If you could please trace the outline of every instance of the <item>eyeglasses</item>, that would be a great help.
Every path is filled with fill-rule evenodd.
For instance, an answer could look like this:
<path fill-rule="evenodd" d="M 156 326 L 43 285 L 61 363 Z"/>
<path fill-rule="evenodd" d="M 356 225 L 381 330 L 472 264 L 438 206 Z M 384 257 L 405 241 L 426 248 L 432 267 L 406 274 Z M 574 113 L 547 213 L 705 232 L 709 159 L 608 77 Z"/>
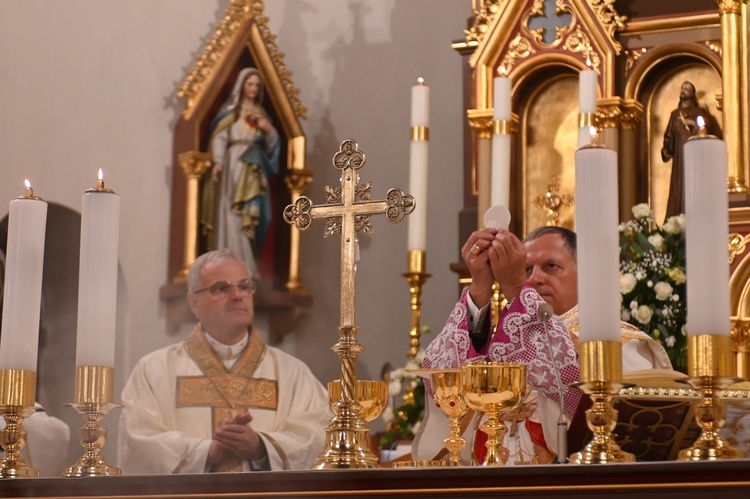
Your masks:
<path fill-rule="evenodd" d="M 218 281 L 209 286 L 192 293 L 196 294 L 208 291 L 211 296 L 218 298 L 227 296 L 233 288 L 237 287 L 237 292 L 242 296 L 249 296 L 256 290 L 256 281 L 245 279 L 233 284 L 225 281 Z"/>

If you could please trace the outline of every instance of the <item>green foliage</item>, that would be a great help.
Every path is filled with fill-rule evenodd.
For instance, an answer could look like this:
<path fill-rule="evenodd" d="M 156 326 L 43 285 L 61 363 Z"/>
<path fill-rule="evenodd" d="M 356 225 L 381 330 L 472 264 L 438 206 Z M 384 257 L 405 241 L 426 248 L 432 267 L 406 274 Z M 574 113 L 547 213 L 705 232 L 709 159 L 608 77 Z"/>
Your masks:
<path fill-rule="evenodd" d="M 393 448 L 398 440 L 408 440 L 414 437 L 424 417 L 425 388 L 423 378 L 408 370 L 421 369 L 424 350 L 419 350 L 415 358 L 408 359 L 405 366 L 391 371 L 389 377 L 389 392 L 390 400 L 394 402 L 383 412 L 382 417 L 387 424 L 385 432 L 380 436 L 379 443 L 381 449 Z M 422 336 L 430 333 L 430 327 L 423 326 L 421 332 Z"/>
<path fill-rule="evenodd" d="M 685 244 L 683 235 L 684 215 L 671 217 L 661 227 L 655 223 L 653 212 L 647 204 L 640 204 L 633 207 L 634 219 L 620 225 L 620 264 L 621 318 L 642 330 L 661 343 L 668 353 L 674 369 L 685 372 L 687 365 L 686 304 Z"/>

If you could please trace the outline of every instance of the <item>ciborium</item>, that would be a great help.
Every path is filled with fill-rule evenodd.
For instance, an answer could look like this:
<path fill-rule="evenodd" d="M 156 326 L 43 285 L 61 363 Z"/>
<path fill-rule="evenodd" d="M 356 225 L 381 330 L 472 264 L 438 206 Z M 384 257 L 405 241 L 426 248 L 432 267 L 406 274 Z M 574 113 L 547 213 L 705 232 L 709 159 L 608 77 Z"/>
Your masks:
<path fill-rule="evenodd" d="M 356 385 L 355 396 L 360 407 L 359 416 L 367 422 L 371 422 L 377 418 L 387 406 L 388 391 L 388 387 L 385 381 L 375 380 L 356 380 Z M 342 397 L 340 380 L 335 380 L 328 383 L 329 402 L 332 412 L 336 413 L 336 405 L 340 402 Z"/>
<path fill-rule="evenodd" d="M 500 437 L 508 429 L 501 419 L 501 414 L 505 411 L 516 409 L 520 406 L 525 396 L 526 390 L 527 368 L 524 364 L 477 361 L 465 364 L 461 369 L 464 399 L 469 408 L 486 413 L 487 421 L 479 428 L 489 436 L 486 443 L 487 452 L 482 466 L 500 466 L 504 465 L 501 454 L 497 451 L 501 444 Z"/>

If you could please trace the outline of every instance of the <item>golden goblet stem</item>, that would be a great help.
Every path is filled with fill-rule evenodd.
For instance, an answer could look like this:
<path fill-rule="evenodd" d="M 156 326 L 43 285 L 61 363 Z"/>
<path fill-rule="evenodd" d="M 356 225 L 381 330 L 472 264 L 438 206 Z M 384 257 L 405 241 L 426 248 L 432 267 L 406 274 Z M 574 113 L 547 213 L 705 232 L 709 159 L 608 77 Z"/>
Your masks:
<path fill-rule="evenodd" d="M 461 436 L 460 425 L 461 418 L 458 416 L 451 416 L 449 420 L 450 436 L 444 440 L 445 447 L 450 451 L 450 462 L 452 466 L 460 466 L 460 454 L 466 444 L 465 439 Z"/>
<path fill-rule="evenodd" d="M 582 451 L 570 456 L 570 464 L 601 464 L 636 461 L 634 455 L 621 450 L 611 435 L 617 424 L 617 413 L 611 402 L 612 396 L 628 385 L 622 382 L 622 344 L 616 341 L 587 341 L 581 343 L 581 382 L 573 384 L 591 397 L 594 406 L 586 412 L 588 426 L 594 435 L 591 441 Z"/>
<path fill-rule="evenodd" d="M 114 372 L 113 367 L 93 366 L 77 366 L 75 383 L 76 387 L 75 402 L 69 405 L 82 415 L 85 422 L 79 433 L 80 441 L 85 450 L 83 456 L 63 471 L 62 476 L 74 477 L 120 475 L 122 470 L 108 464 L 106 460 L 101 454 L 101 450 L 106 441 L 107 431 L 101 424 L 102 418 L 113 409 L 121 406 L 112 403 Z"/>
<path fill-rule="evenodd" d="M 422 286 L 431 275 L 425 272 L 426 264 L 426 252 L 419 250 L 410 250 L 408 253 L 408 271 L 401 275 L 406 278 L 410 286 L 411 306 L 412 317 L 410 334 L 410 347 L 408 353 L 408 358 L 413 359 L 417 356 L 420 344 L 420 327 L 421 305 L 421 298 Z"/>
<path fill-rule="evenodd" d="M 40 477 L 40 472 L 27 464 L 21 455 L 21 450 L 25 445 L 27 433 L 23 427 L 23 420 L 35 412 L 36 372 L 16 369 L 2 369 L 0 373 L 0 413 L 6 422 L 6 426 L 0 433 L 0 443 L 5 451 L 5 455 L 0 464 L 0 478 L 23 478 Z"/>
<path fill-rule="evenodd" d="M 703 432 L 691 447 L 680 451 L 677 460 L 690 461 L 706 461 L 738 458 L 743 457 L 743 453 L 725 442 L 719 433 L 725 422 L 725 406 L 718 396 L 718 391 L 726 388 L 742 379 L 733 376 L 733 364 L 731 356 L 731 337 L 723 335 L 696 335 L 688 337 L 688 375 L 686 382 L 702 393 L 702 399 L 696 408 L 696 419 Z"/>
<path fill-rule="evenodd" d="M 487 421 L 480 427 L 488 436 L 486 444 L 487 453 L 482 466 L 503 466 L 508 458 L 504 460 L 502 454 L 498 452 L 498 448 L 501 447 L 501 437 L 507 430 L 506 426 L 500 419 L 500 411 L 488 408 L 486 412 Z"/>

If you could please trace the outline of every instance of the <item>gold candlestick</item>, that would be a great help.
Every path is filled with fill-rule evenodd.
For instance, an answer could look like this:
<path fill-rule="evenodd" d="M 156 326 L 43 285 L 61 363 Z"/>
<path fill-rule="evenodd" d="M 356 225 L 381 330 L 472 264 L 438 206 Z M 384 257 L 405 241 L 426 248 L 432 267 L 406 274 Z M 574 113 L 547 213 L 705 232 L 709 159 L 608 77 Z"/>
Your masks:
<path fill-rule="evenodd" d="M 617 413 L 610 400 L 622 389 L 633 384 L 622 383 L 622 344 L 617 341 L 586 341 L 580 343 L 581 355 L 581 381 L 572 385 L 578 388 L 591 397 L 593 405 L 586 413 L 588 426 L 593 433 L 592 441 L 581 451 L 570 456 L 570 464 L 603 464 L 619 462 L 635 462 L 634 455 L 621 450 L 611 435 L 617 424 Z"/>
<path fill-rule="evenodd" d="M 733 375 L 733 364 L 731 354 L 731 337 L 726 335 L 696 335 L 688 337 L 688 376 L 685 381 L 700 392 L 703 398 L 696 408 L 696 419 L 703 432 L 691 447 L 680 451 L 677 460 L 688 461 L 709 461 L 721 459 L 730 459 L 743 457 L 743 452 L 732 447 L 722 439 L 719 433 L 725 422 L 725 406 L 718 396 L 718 391 L 742 380 Z"/>
<path fill-rule="evenodd" d="M 426 252 L 421 250 L 408 250 L 408 271 L 401 275 L 406 278 L 410 286 L 409 290 L 411 297 L 411 307 L 412 317 L 410 333 L 410 347 L 407 355 L 409 359 L 414 359 L 417 355 L 420 345 L 420 327 L 421 305 L 421 298 L 422 286 L 431 275 L 425 272 L 426 266 Z"/>
<path fill-rule="evenodd" d="M 101 454 L 101 450 L 106 441 L 107 431 L 101 424 L 102 419 L 113 409 L 122 406 L 112 403 L 113 397 L 114 371 L 113 367 L 95 366 L 77 366 L 75 382 L 76 389 L 75 402 L 67 405 L 71 406 L 83 416 L 85 423 L 79 434 L 80 441 L 85 450 L 84 455 L 73 464 L 63 471 L 62 476 L 74 477 L 120 475 L 122 470 L 108 464 L 105 458 Z"/>
<path fill-rule="evenodd" d="M 25 445 L 27 433 L 23 427 L 23 420 L 35 412 L 36 372 L 16 369 L 2 369 L 0 373 L 0 413 L 6 422 L 6 426 L 0 433 L 0 443 L 5 451 L 5 455 L 0 464 L 0 478 L 25 478 L 40 477 L 40 472 L 27 464 L 21 455 L 21 450 Z"/>

